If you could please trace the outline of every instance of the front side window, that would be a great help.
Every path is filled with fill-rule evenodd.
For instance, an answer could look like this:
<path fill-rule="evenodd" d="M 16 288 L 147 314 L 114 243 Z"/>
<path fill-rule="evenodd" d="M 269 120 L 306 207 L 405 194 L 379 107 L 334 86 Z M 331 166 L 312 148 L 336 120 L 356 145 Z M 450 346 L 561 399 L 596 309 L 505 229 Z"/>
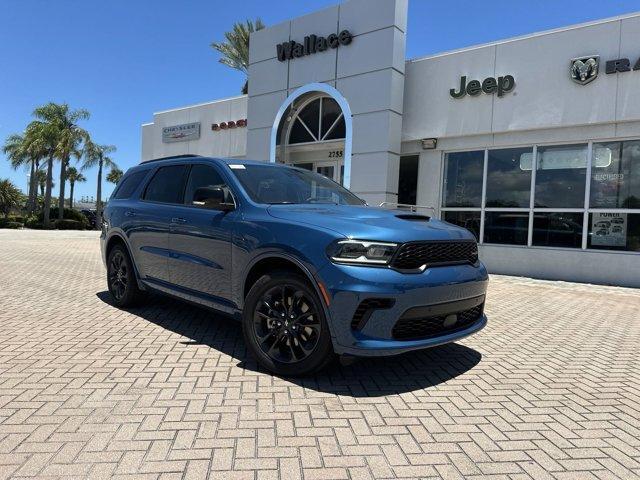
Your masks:
<path fill-rule="evenodd" d="M 620 208 L 635 209 L 640 208 L 640 141 L 593 143 L 593 155 L 591 176 L 590 203 L 591 208 Z"/>
<path fill-rule="evenodd" d="M 572 145 L 538 147 L 537 154 L 535 200 L 535 206 L 542 208 L 583 208 L 585 201 L 585 185 L 588 149 L 586 144 Z"/>
<path fill-rule="evenodd" d="M 481 207 L 483 175 L 484 157 L 484 151 L 473 151 L 471 152 L 459 152 L 447 154 L 445 162 L 445 169 L 444 186 L 445 190 L 444 207 Z"/>
<path fill-rule="evenodd" d="M 363 201 L 338 184 L 322 175 L 304 170 L 295 168 L 265 165 L 241 164 L 231 164 L 230 169 L 237 178 L 254 202 L 266 204 L 333 204 L 364 205 Z"/>
<path fill-rule="evenodd" d="M 135 172 L 129 175 L 125 176 L 120 184 L 117 188 L 113 195 L 113 199 L 126 199 L 131 197 L 131 196 L 146 176 L 149 170 L 143 170 L 145 171 Z"/>
<path fill-rule="evenodd" d="M 185 178 L 188 168 L 186 165 L 172 165 L 174 166 L 161 167 L 155 174 L 145 189 L 144 200 L 163 203 L 177 204 L 182 203 L 182 196 Z"/>
<path fill-rule="evenodd" d="M 233 204 L 234 200 L 231 191 L 215 168 L 208 165 L 197 164 L 192 166 L 191 170 L 185 191 L 184 201 L 186 205 L 196 206 L 202 208 L 206 208 L 213 209 L 218 208 L 220 203 Z M 215 193 L 220 193 L 220 197 L 216 197 Z"/>

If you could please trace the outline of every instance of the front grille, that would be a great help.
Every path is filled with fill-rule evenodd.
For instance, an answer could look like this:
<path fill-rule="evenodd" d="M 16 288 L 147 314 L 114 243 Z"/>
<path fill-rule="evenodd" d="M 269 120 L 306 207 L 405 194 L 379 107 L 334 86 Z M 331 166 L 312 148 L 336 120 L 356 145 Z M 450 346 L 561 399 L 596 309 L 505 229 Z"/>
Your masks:
<path fill-rule="evenodd" d="M 478 261 L 478 254 L 477 243 L 474 241 L 430 241 L 426 242 L 414 242 L 403 244 L 390 262 L 391 267 L 401 270 L 417 270 L 423 267 L 452 265 L 465 263 L 474 264 Z"/>
<path fill-rule="evenodd" d="M 351 322 L 351 328 L 354 330 L 362 330 L 374 311 L 378 309 L 389 309 L 395 304 L 395 300 L 387 298 L 370 298 L 362 301 L 357 308 Z"/>
<path fill-rule="evenodd" d="M 452 313 L 416 318 L 407 318 L 403 315 L 393 327 L 392 334 L 395 339 L 402 340 L 413 340 L 424 339 L 450 333 L 467 328 L 479 319 L 483 312 L 484 303 L 456 313 L 457 321 L 452 324 Z M 450 324 L 445 326 L 446 319 Z"/>

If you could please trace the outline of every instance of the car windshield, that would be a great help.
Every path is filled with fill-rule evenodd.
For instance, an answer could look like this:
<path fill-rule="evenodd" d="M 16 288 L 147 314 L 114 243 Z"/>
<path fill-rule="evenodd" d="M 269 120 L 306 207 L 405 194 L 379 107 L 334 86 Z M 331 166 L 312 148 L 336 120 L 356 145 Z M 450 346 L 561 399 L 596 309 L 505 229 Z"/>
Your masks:
<path fill-rule="evenodd" d="M 253 200 L 258 203 L 269 204 L 329 204 L 352 205 L 363 205 L 365 202 L 335 182 L 319 174 L 302 169 L 290 167 L 281 167 L 266 165 L 240 164 L 230 164 L 230 169 Z"/>

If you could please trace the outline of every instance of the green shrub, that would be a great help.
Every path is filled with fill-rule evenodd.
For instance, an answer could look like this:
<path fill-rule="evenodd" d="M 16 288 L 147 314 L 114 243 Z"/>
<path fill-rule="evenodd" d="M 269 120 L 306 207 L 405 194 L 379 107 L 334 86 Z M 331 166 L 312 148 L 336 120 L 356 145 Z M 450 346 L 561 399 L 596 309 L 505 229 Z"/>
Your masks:
<path fill-rule="evenodd" d="M 11 229 L 19 229 L 23 227 L 23 223 L 10 221 L 0 225 L 0 228 Z"/>
<path fill-rule="evenodd" d="M 12 228 L 10 227 L 6 227 L 7 224 L 12 223 L 19 223 L 20 225 L 24 224 L 24 218 L 22 217 L 7 217 L 9 218 L 0 217 L 0 228 Z"/>
<path fill-rule="evenodd" d="M 75 220 L 67 219 L 61 220 L 55 220 L 55 228 L 58 230 L 84 230 L 86 226 L 85 224 L 79 221 Z"/>
<path fill-rule="evenodd" d="M 25 227 L 32 229 L 44 229 L 43 223 L 42 220 L 38 220 L 38 218 L 29 218 L 25 223 Z M 50 230 L 54 227 L 50 226 L 49 228 Z"/>
<path fill-rule="evenodd" d="M 84 215 L 80 212 L 76 210 L 68 208 L 64 208 L 63 213 L 63 218 L 66 220 L 73 220 L 82 223 L 85 229 L 89 226 L 88 221 Z M 56 206 L 50 209 L 50 219 L 52 222 L 57 219 L 59 210 Z M 38 216 L 39 223 L 42 223 L 44 217 L 41 211 Z"/>

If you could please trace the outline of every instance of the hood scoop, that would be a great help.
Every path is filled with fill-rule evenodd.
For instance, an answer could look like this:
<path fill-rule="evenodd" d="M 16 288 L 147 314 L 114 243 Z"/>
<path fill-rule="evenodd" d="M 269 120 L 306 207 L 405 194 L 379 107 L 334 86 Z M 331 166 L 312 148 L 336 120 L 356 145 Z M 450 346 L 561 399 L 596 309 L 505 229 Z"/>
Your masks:
<path fill-rule="evenodd" d="M 431 217 L 423 215 L 413 214 L 398 214 L 400 215 L 396 215 L 396 217 L 403 220 L 414 221 L 429 221 Z"/>

